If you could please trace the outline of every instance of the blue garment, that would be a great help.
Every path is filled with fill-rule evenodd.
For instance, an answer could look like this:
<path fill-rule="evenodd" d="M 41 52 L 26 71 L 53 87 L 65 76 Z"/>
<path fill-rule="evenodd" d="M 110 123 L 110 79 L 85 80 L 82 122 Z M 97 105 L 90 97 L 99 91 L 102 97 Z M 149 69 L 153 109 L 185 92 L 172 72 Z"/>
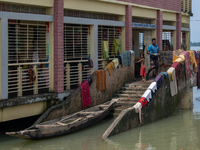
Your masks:
<path fill-rule="evenodd" d="M 148 48 L 148 50 L 146 51 L 148 51 L 153 54 L 154 54 L 158 53 L 159 49 L 158 45 L 155 45 L 155 47 L 152 43 Z"/>
<path fill-rule="evenodd" d="M 165 78 L 169 78 L 169 74 L 166 72 L 162 72 L 159 74 L 163 74 Z"/>
<path fill-rule="evenodd" d="M 193 50 L 195 54 L 195 59 L 198 59 L 197 52 L 194 50 Z"/>
<path fill-rule="evenodd" d="M 119 56 L 121 56 L 123 68 L 124 67 L 128 65 L 130 66 L 131 64 L 131 56 L 130 58 L 131 54 L 130 56 L 130 51 L 125 51 Z"/>

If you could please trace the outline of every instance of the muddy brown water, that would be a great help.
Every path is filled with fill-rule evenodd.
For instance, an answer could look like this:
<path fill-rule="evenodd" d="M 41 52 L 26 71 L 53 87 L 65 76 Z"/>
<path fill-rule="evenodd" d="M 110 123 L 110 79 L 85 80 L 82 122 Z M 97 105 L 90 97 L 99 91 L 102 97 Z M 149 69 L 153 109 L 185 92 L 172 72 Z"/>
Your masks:
<path fill-rule="evenodd" d="M 197 97 L 200 97 L 200 91 L 197 91 L 194 87 L 194 105 L 193 109 L 189 110 L 176 110 L 172 116 L 150 124 L 124 132 L 120 134 L 110 137 L 107 141 L 103 141 L 101 137 L 104 132 L 109 126 L 113 120 L 112 118 L 107 118 L 95 125 L 80 131 L 71 134 L 49 139 L 34 141 L 30 141 L 16 138 L 5 135 L 5 131 L 14 131 L 25 128 L 34 121 L 34 118 L 28 119 L 23 121 L 19 120 L 14 122 L 4 124 L 0 124 L 0 150 L 113 150 L 155 150 L 196 150 L 200 149 L 200 101 L 196 100 Z"/>

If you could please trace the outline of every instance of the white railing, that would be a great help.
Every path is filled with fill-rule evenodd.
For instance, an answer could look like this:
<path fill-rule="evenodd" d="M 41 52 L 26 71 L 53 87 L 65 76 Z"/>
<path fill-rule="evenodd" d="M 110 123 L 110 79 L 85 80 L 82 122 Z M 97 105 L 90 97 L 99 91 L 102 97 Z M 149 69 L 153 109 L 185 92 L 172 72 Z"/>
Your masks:
<path fill-rule="evenodd" d="M 86 60 L 84 61 L 69 61 L 64 63 L 64 67 L 66 72 L 65 73 L 64 78 L 64 82 L 65 90 L 68 90 L 77 88 L 79 84 L 80 85 L 85 79 L 86 81 L 89 76 L 90 78 L 91 73 L 91 68 L 89 68 L 89 66 L 87 62 L 89 61 Z"/>
<path fill-rule="evenodd" d="M 29 78 L 28 71 L 29 68 L 24 68 L 24 65 L 13 66 L 9 66 L 9 68 L 13 68 L 12 67 L 15 69 L 9 69 L 8 74 L 8 92 L 10 97 L 20 97 L 26 95 L 36 94 L 43 93 L 45 89 L 45 92 L 49 92 L 50 90 L 50 77 L 49 72 L 50 74 L 50 70 L 48 67 L 44 68 L 38 66 L 38 65 L 35 64 L 30 67 L 31 68 L 32 68 L 36 77 L 35 81 L 32 83 Z M 47 64 L 42 64 L 45 65 L 49 65 Z"/>

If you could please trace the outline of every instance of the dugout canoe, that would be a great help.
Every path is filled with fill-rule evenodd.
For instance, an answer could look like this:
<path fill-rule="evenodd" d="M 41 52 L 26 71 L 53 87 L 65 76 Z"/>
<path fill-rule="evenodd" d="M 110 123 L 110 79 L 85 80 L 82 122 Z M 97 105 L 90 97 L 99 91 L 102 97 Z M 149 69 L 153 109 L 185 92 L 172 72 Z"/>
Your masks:
<path fill-rule="evenodd" d="M 15 132 L 6 132 L 6 134 L 14 137 L 31 140 L 48 138 L 66 134 L 85 128 L 95 124 L 100 121 L 104 119 L 110 112 L 113 108 L 113 106 L 116 102 L 116 100 L 112 100 L 100 105 L 92 107 L 76 113 L 52 120 L 41 123 L 30 127 L 24 130 L 19 131 Z"/>

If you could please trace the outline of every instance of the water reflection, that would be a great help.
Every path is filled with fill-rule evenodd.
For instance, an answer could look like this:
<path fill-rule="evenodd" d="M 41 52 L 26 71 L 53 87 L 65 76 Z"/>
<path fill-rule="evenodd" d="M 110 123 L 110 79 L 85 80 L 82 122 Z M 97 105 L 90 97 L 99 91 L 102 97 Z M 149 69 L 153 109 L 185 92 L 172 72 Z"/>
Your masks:
<path fill-rule="evenodd" d="M 0 150 L 50 150 L 113 150 L 134 150 L 152 150 L 156 149 L 161 150 L 193 150 L 200 149 L 200 101 L 195 100 L 197 96 L 200 97 L 200 91 L 194 91 L 194 104 L 193 110 L 176 110 L 173 115 L 167 118 L 161 120 L 129 131 L 111 137 L 106 141 L 102 141 L 101 137 L 104 132 L 108 127 L 112 123 L 113 119 L 108 118 L 99 123 L 94 126 L 71 134 L 50 139 L 34 141 L 28 141 L 7 136 L 8 135 L 2 134 L 9 129 L 0 129 Z M 13 128 L 8 130 L 14 130 Z"/>

